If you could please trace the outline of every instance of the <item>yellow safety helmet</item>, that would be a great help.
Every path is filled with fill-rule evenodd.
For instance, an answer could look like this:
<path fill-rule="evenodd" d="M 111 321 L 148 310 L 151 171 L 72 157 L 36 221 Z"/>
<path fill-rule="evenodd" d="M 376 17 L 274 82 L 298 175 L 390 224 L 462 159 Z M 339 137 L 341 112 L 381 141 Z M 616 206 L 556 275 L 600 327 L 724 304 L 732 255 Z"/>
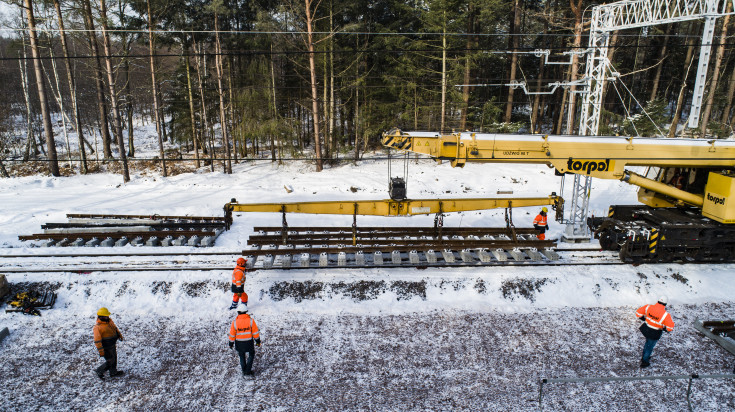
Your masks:
<path fill-rule="evenodd" d="M 547 211 L 549 210 L 545 207 L 541 207 L 543 208 L 541 210 L 545 213 L 549 212 Z"/>
<path fill-rule="evenodd" d="M 97 313 L 97 316 L 106 316 L 104 317 L 110 316 L 110 312 L 109 311 L 106 307 L 103 307 L 99 309 Z"/>

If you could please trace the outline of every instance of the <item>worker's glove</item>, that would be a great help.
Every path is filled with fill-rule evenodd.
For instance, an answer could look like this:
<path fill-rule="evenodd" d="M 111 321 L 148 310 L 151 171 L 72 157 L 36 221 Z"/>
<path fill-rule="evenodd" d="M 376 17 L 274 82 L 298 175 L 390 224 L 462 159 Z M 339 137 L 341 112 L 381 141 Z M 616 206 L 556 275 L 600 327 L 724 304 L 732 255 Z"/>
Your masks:
<path fill-rule="evenodd" d="M 645 316 L 642 316 L 638 318 L 642 321 L 645 321 Z"/>
<path fill-rule="evenodd" d="M 104 350 L 102 349 L 100 349 L 98 350 L 99 354 L 100 357 L 104 357 Z"/>
<path fill-rule="evenodd" d="M 545 227 L 546 230 L 549 230 L 549 226 L 547 224 Z"/>
<path fill-rule="evenodd" d="M 261 342 L 260 339 L 256 339 L 255 342 L 256 346 L 259 347 L 261 346 Z"/>
<path fill-rule="evenodd" d="M 227 344 L 229 344 L 229 348 L 232 349 L 234 348 L 234 342 L 231 341 Z"/>

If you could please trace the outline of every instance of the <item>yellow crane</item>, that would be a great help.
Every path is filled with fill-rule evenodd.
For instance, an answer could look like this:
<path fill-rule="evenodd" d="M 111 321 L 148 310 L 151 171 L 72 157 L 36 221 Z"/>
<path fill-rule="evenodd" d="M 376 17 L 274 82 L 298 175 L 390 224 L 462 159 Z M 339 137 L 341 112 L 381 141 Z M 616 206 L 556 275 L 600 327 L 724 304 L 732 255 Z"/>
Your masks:
<path fill-rule="evenodd" d="M 678 259 L 705 261 L 735 260 L 735 167 L 735 142 L 719 140 L 624 137 L 601 137 L 523 134 L 497 134 L 466 132 L 444 135 L 432 132 L 407 132 L 394 129 L 382 135 L 382 145 L 402 151 L 424 154 L 440 162 L 449 161 L 453 167 L 463 167 L 467 162 L 494 163 L 542 164 L 553 167 L 558 174 L 578 174 L 604 179 L 617 179 L 640 187 L 638 198 L 647 208 L 636 206 L 611 206 L 608 218 L 593 222 L 602 247 L 620 251 L 623 259 L 656 261 Z M 629 168 L 638 166 L 647 167 L 646 173 L 639 174 Z"/>

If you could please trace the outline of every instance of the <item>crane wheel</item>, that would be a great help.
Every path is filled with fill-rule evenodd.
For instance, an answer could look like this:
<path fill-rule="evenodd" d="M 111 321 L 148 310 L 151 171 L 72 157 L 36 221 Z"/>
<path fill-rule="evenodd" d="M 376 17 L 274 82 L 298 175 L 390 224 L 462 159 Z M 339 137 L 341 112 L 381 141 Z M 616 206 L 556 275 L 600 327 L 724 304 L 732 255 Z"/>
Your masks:
<path fill-rule="evenodd" d="M 616 251 L 621 249 L 620 245 L 617 243 L 616 239 L 617 237 L 613 231 L 609 230 L 603 230 L 599 235 L 599 241 L 600 245 L 603 250 Z"/>

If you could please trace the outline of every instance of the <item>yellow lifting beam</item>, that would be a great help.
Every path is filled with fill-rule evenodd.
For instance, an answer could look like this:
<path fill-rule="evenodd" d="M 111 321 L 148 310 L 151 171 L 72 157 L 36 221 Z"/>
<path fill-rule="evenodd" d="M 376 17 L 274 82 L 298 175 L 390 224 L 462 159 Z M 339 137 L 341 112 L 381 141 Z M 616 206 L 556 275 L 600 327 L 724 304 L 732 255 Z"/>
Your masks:
<path fill-rule="evenodd" d="M 509 198 L 466 198 L 444 199 L 408 199 L 403 201 L 387 200 L 328 201 L 297 202 L 279 203 L 237 203 L 235 199 L 224 207 L 226 213 L 239 212 L 270 212 L 293 213 L 355 215 L 390 216 L 402 216 L 421 215 L 502 208 L 551 205 L 558 210 L 563 210 L 563 198 L 553 194 L 545 197 Z"/>

